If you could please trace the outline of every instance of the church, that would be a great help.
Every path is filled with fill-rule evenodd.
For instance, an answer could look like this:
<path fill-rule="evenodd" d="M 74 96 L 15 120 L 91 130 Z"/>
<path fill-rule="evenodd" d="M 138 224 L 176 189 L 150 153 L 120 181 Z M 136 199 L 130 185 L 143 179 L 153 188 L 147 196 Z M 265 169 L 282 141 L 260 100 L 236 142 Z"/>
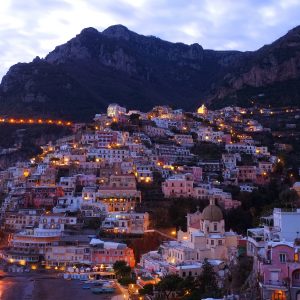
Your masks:
<path fill-rule="evenodd" d="M 202 106 L 197 109 L 197 113 L 201 115 L 207 115 L 208 111 L 207 107 L 203 104 Z"/>
<path fill-rule="evenodd" d="M 187 232 L 180 230 L 177 233 L 177 239 L 162 243 L 157 251 L 151 251 L 142 255 L 140 262 L 141 272 L 148 274 L 158 274 L 158 276 L 163 276 L 167 274 L 177 274 L 184 278 L 187 276 L 197 276 L 201 273 L 203 260 L 207 258 L 209 262 L 214 268 L 220 277 L 224 276 L 224 269 L 227 263 L 236 257 L 238 242 L 240 236 L 231 231 L 225 232 L 225 224 L 223 214 L 221 210 L 216 204 L 214 199 L 211 199 L 209 205 L 204 209 L 202 213 L 198 210 L 194 213 L 187 215 Z"/>
<path fill-rule="evenodd" d="M 227 261 L 236 256 L 239 235 L 231 231 L 227 232 L 225 230 L 225 223 L 222 211 L 215 203 L 215 199 L 211 199 L 209 205 L 205 207 L 202 213 L 198 210 L 194 213 L 187 215 L 187 232 L 180 230 L 177 233 L 177 242 L 169 242 L 164 245 L 164 252 L 166 260 L 171 263 L 181 263 L 189 261 L 202 262 L 205 258 L 213 260 L 218 260 Z"/>

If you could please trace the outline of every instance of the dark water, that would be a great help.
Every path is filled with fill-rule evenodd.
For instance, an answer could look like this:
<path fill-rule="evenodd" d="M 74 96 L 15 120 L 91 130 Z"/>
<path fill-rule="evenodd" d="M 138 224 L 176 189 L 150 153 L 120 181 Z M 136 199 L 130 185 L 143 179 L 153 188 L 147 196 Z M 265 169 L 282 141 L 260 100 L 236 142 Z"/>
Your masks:
<path fill-rule="evenodd" d="M 0 281 L 0 300 L 70 300 L 90 300 L 97 299 L 106 300 L 111 299 L 113 295 L 95 295 L 89 290 L 82 290 L 82 284 L 78 281 L 68 281 L 61 278 L 40 275 L 38 274 L 17 274 L 15 275 L 5 275 Z"/>

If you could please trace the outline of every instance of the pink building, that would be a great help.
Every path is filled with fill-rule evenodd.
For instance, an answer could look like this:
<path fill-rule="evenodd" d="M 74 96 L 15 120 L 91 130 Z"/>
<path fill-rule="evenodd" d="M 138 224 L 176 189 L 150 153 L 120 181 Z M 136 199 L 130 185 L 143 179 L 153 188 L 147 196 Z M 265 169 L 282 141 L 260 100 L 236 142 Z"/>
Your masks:
<path fill-rule="evenodd" d="M 195 182 L 201 182 L 203 178 L 203 171 L 201 167 L 197 166 L 181 166 L 177 168 L 177 172 L 184 174 L 189 173 L 191 173 Z"/>
<path fill-rule="evenodd" d="M 193 166 L 191 167 L 192 175 L 194 176 L 194 180 L 196 181 L 200 181 L 199 182 L 202 180 L 203 172 L 203 171 L 201 167 Z"/>
<path fill-rule="evenodd" d="M 226 210 L 238 207 L 242 204 L 240 203 L 242 202 L 235 200 L 232 199 L 232 194 L 227 192 L 225 192 L 221 189 L 217 188 L 211 188 L 209 192 L 210 195 L 209 196 L 210 199 L 214 199 L 216 203 L 217 203 Z"/>
<path fill-rule="evenodd" d="M 44 208 L 51 208 L 55 206 L 57 202 L 58 197 L 60 197 L 64 196 L 63 188 L 59 187 L 39 186 L 40 187 L 36 187 L 32 188 L 31 193 L 31 199 L 28 199 L 25 204 L 25 207 Z"/>
<path fill-rule="evenodd" d="M 269 183 L 270 181 L 270 179 L 269 174 L 265 173 L 263 174 L 258 174 L 256 177 L 255 183 L 258 185 L 264 185 Z"/>
<path fill-rule="evenodd" d="M 169 177 L 162 185 L 162 189 L 164 196 L 168 198 L 171 197 L 186 197 L 193 196 L 193 186 L 194 180 L 192 174 L 187 173 L 189 174 L 184 174 L 176 175 Z"/>
<path fill-rule="evenodd" d="M 229 134 L 224 134 L 222 137 L 222 142 L 224 142 L 226 144 L 230 144 L 231 140 L 231 135 Z"/>
<path fill-rule="evenodd" d="M 117 261 L 124 261 L 131 267 L 135 267 L 135 261 L 133 249 L 129 248 L 126 244 L 121 243 L 109 242 L 105 242 L 101 240 L 97 239 L 92 239 L 90 243 L 91 249 L 91 263 L 94 265 L 102 264 L 107 265 L 113 265 Z"/>
<path fill-rule="evenodd" d="M 300 241 L 299 237 L 300 227 L 300 209 L 291 210 L 287 209 L 274 208 L 272 215 L 261 217 L 261 227 L 248 229 L 247 240 L 247 255 L 254 257 L 254 272 L 259 280 L 263 300 L 300 300 L 300 263 L 299 259 L 300 249 Z"/>
<path fill-rule="evenodd" d="M 296 238 L 295 242 L 269 242 L 266 249 L 266 259 L 260 259 L 258 262 L 258 271 L 260 282 L 262 289 L 262 299 L 285 300 L 289 299 L 294 300 L 300 300 L 300 263 L 299 259 L 300 249 L 300 242 Z"/>
<path fill-rule="evenodd" d="M 96 176 L 93 174 L 88 174 L 90 175 L 85 174 L 81 174 L 76 176 L 76 180 L 77 184 L 78 184 L 82 186 L 91 186 L 96 185 Z"/>
<path fill-rule="evenodd" d="M 241 181 L 249 181 L 254 182 L 256 179 L 257 173 L 256 166 L 239 166 L 238 169 L 238 180 Z"/>
<path fill-rule="evenodd" d="M 218 204 L 226 210 L 239 207 L 241 204 L 241 202 L 237 200 L 234 200 L 230 198 L 221 198 L 218 200 Z"/>

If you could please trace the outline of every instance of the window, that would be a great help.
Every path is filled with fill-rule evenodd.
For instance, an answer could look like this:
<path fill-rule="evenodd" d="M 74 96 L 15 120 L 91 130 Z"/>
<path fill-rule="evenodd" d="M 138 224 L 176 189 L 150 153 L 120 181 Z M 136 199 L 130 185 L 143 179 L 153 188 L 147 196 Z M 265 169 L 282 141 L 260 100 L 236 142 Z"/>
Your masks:
<path fill-rule="evenodd" d="M 218 245 L 222 245 L 222 240 L 218 240 Z"/>
<path fill-rule="evenodd" d="M 286 261 L 286 254 L 281 254 L 283 253 L 279 254 L 279 259 L 281 263 L 287 262 Z"/>
<path fill-rule="evenodd" d="M 299 281 L 300 279 L 300 271 L 298 270 L 294 272 L 294 279 Z"/>
<path fill-rule="evenodd" d="M 270 272 L 270 280 L 273 281 L 278 281 L 279 277 L 279 273 L 277 272 Z"/>
<path fill-rule="evenodd" d="M 214 245 L 214 240 L 211 240 L 211 245 Z"/>
<path fill-rule="evenodd" d="M 214 231 L 217 231 L 217 223 L 214 223 Z"/>

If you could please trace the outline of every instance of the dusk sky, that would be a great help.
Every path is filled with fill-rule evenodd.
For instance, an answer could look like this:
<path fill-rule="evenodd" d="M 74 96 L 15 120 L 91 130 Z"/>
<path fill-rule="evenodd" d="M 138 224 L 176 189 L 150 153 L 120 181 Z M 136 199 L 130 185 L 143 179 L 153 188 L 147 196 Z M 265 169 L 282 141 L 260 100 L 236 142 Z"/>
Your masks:
<path fill-rule="evenodd" d="M 145 35 L 154 35 L 166 40 L 191 44 L 197 42 L 205 48 L 216 49 L 254 50 L 273 41 L 283 35 L 290 29 L 300 24 L 300 0 L 160 0 L 1 0 L 0 13 L 0 78 L 4 75 L 10 66 L 18 62 L 29 62 L 36 56 L 43 57 L 56 46 L 65 42 L 73 37 L 86 27 L 94 27 L 100 31 L 113 24 L 123 24 L 132 30 Z"/>

